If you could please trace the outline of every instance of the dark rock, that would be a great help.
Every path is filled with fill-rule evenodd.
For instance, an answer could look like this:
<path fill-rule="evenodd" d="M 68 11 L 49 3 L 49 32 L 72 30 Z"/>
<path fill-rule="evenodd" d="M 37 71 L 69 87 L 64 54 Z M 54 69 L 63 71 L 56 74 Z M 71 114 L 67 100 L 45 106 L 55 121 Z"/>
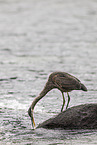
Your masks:
<path fill-rule="evenodd" d="M 52 129 L 56 128 L 71 129 L 97 129 L 97 104 L 85 104 L 83 105 L 75 106 L 68 109 L 59 114 L 53 118 L 51 118 L 47 120 L 40 124 L 39 124 L 38 128 L 42 127 L 43 128 L 48 128 Z"/>

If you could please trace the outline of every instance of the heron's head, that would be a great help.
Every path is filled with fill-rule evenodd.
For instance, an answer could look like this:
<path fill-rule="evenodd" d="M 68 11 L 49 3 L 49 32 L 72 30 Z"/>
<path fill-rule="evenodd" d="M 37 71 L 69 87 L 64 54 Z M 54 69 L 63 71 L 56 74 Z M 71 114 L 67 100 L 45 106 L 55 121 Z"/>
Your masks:
<path fill-rule="evenodd" d="M 28 111 L 29 116 L 30 116 L 33 129 L 35 129 L 35 123 L 33 115 L 33 109 L 32 111 L 31 106 Z"/>

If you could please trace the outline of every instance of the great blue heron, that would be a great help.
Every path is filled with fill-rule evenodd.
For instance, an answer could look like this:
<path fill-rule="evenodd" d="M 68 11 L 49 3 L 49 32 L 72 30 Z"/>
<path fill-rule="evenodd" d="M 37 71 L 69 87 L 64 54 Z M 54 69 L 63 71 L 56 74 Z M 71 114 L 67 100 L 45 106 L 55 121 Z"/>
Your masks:
<path fill-rule="evenodd" d="M 35 106 L 37 102 L 41 99 L 51 90 L 55 88 L 59 89 L 61 91 L 63 99 L 63 104 L 61 110 L 62 113 L 65 104 L 65 100 L 63 92 L 67 92 L 68 100 L 66 107 L 67 110 L 70 101 L 70 97 L 68 92 L 72 91 L 73 90 L 80 90 L 87 91 L 87 89 L 80 81 L 80 80 L 73 76 L 65 72 L 54 72 L 52 73 L 51 73 L 46 84 L 44 88 L 41 92 L 38 97 L 35 98 L 30 107 L 28 111 L 28 113 L 31 118 L 33 128 L 35 128 L 35 124 L 33 115 L 33 111 Z"/>

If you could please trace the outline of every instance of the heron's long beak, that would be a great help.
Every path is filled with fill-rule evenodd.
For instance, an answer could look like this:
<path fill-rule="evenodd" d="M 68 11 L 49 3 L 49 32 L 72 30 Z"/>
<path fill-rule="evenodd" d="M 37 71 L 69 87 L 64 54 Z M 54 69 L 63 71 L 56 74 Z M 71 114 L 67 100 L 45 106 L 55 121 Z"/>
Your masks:
<path fill-rule="evenodd" d="M 37 128 L 35 127 L 35 123 L 33 115 L 33 110 L 31 108 L 31 121 L 33 129 Z"/>

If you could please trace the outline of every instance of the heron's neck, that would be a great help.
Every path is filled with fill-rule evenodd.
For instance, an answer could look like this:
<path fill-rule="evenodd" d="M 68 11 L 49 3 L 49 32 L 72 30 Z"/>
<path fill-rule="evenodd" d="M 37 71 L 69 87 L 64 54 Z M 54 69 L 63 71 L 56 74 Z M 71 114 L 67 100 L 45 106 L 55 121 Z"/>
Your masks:
<path fill-rule="evenodd" d="M 40 96 L 37 96 L 34 100 L 31 105 L 31 109 L 33 110 L 37 102 L 45 96 L 50 90 L 49 90 L 45 87 L 41 92 L 39 95 Z"/>

